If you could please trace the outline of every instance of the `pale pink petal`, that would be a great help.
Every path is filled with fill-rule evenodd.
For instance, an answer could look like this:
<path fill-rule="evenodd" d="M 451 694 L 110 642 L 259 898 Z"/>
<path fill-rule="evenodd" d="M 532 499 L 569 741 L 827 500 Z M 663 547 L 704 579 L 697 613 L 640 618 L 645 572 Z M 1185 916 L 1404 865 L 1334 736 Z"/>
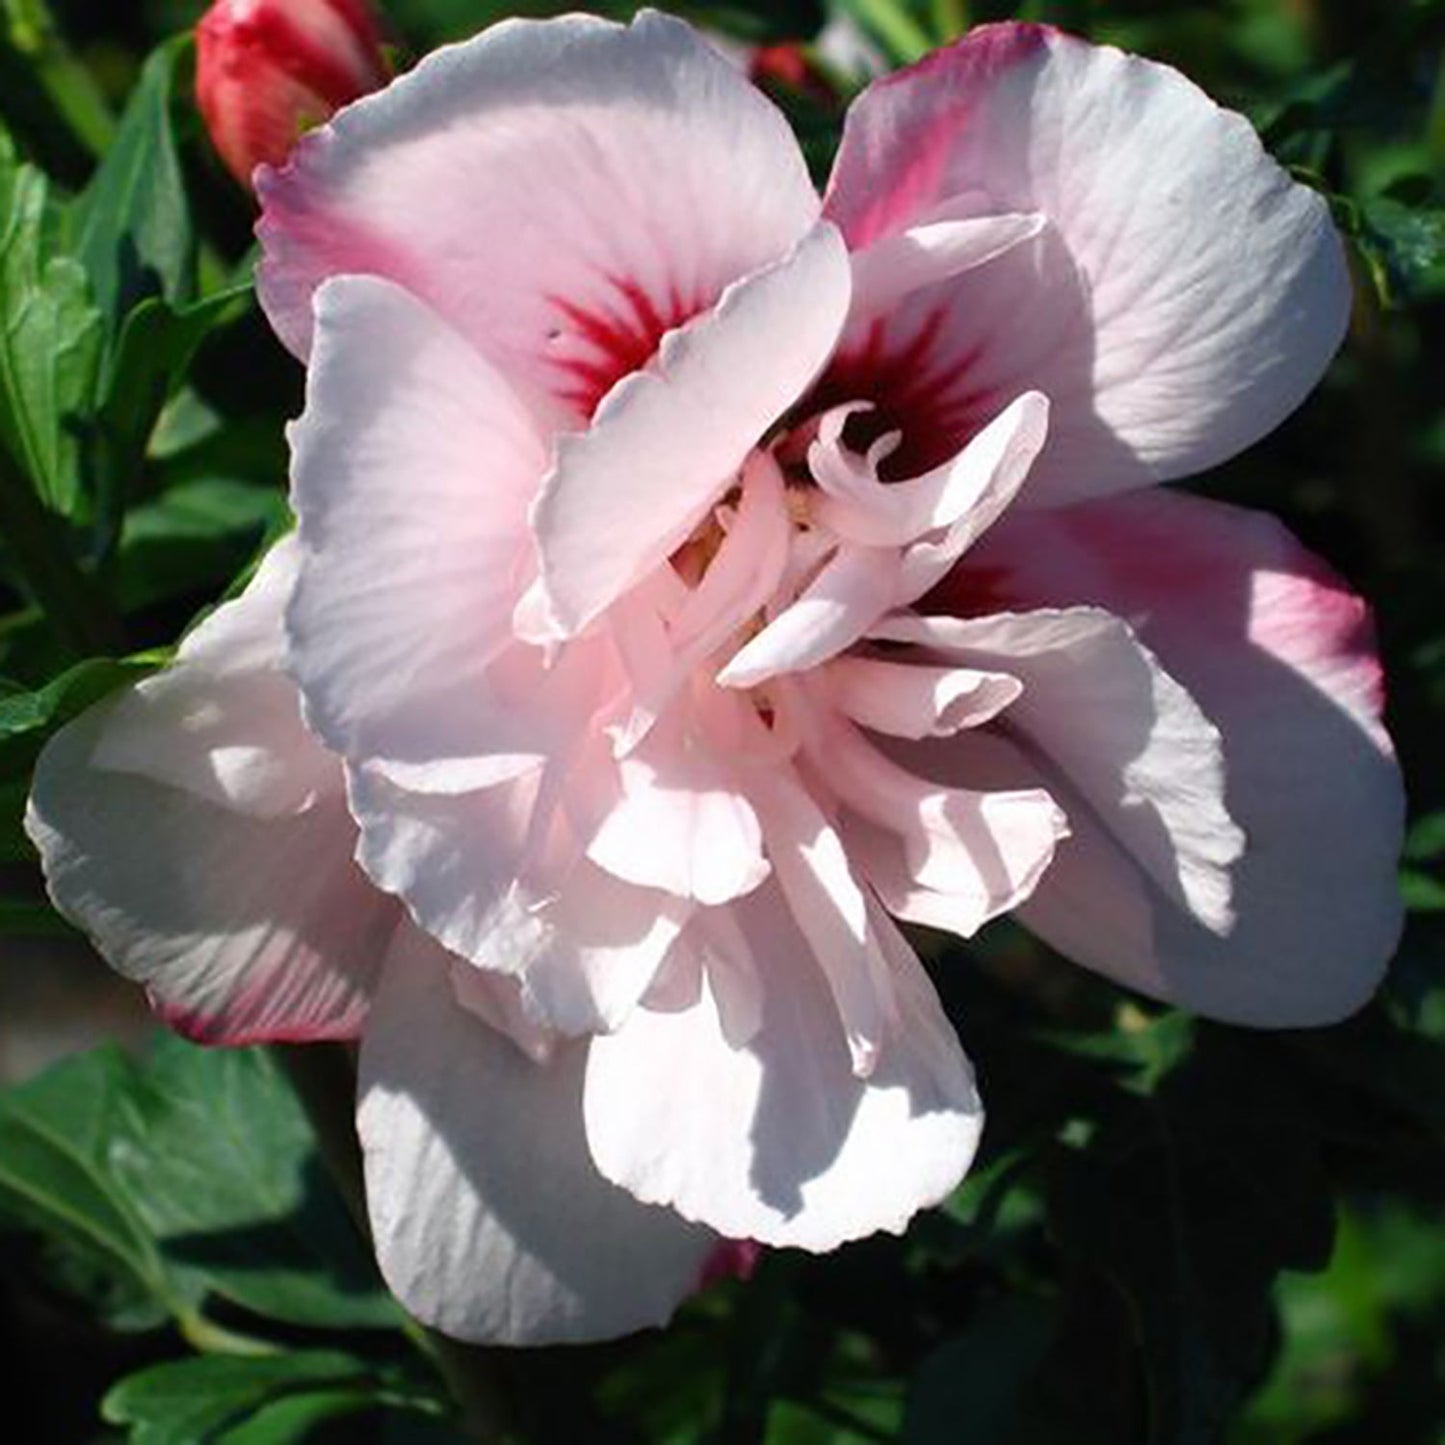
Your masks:
<path fill-rule="evenodd" d="M 1224 804 L 1225 770 L 1220 732 L 1121 620 L 1094 608 L 1076 608 L 971 618 L 900 616 L 877 630 L 886 639 L 915 644 L 927 657 L 1010 672 L 1023 684 L 1022 694 L 998 726 L 1041 760 L 1037 780 L 1051 787 L 1060 772 L 1146 873 L 1207 927 L 1222 933 L 1232 922 L 1231 871 L 1246 843 Z M 960 741 L 947 765 L 950 780 L 968 777 L 968 739 Z M 926 753 L 920 755 L 920 771 L 929 770 Z"/>
<path fill-rule="evenodd" d="M 317 342 L 309 369 L 307 409 L 293 432 L 293 490 L 303 554 L 297 590 L 288 612 L 292 666 L 306 700 L 309 723 L 331 749 L 349 756 L 426 765 L 501 752 L 487 724 L 485 669 L 512 640 L 511 610 L 532 566 L 525 513 L 547 461 L 534 424 L 506 384 L 460 335 L 406 292 L 386 281 L 350 276 L 329 282 L 317 294 Z"/>
<path fill-rule="evenodd" d="M 735 1049 L 745 1047 L 762 1027 L 765 982 L 746 937 L 731 907 L 696 909 L 667 960 L 666 970 L 680 977 L 680 983 L 663 1003 L 649 994 L 645 1000 L 646 1005 L 666 1011 L 696 1005 L 706 976 L 726 1042 Z"/>
<path fill-rule="evenodd" d="M 1038 392 L 1025 393 L 975 436 L 950 470 L 935 503 L 931 520 L 942 529 L 937 537 L 923 536 L 904 553 L 899 596 L 900 603 L 913 602 L 944 577 L 961 555 L 981 537 L 1027 489 L 1024 485 L 1047 438 L 1050 406 Z"/>
<path fill-rule="evenodd" d="M 322 795 L 340 791 L 338 766 L 303 727 L 296 687 L 285 671 L 283 616 L 295 579 L 299 556 L 294 538 L 287 537 L 270 551 L 242 596 L 217 608 L 185 637 L 172 666 L 118 695 L 111 704 L 105 729 L 96 742 L 92 765 L 184 790 L 220 806 L 265 817 L 297 812 Z"/>
<path fill-rule="evenodd" d="M 820 972 L 797 964 L 809 949 L 779 891 L 771 883 L 733 906 L 765 981 L 761 1027 L 744 1047 L 735 1047 L 726 1037 L 710 981 L 693 1007 L 672 1012 L 640 1008 L 620 1032 L 592 1042 L 583 1097 L 588 1143 L 600 1169 L 644 1200 L 664 1203 L 730 1237 L 821 1251 L 878 1230 L 901 1232 L 914 1212 L 948 1195 L 968 1166 L 977 1143 L 982 1114 L 970 1071 L 926 975 L 881 912 L 874 925 L 888 953 L 900 1024 L 869 1079 L 858 1078 Z"/>
<path fill-rule="evenodd" d="M 145 985 L 157 1009 L 172 1027 L 200 1042 L 232 1044 L 356 1037 L 366 1017 L 379 961 L 398 919 L 394 902 L 375 891 L 350 859 L 356 831 L 345 807 L 335 763 L 328 793 L 299 812 L 268 817 L 222 806 L 211 796 L 98 765 L 114 704 L 102 704 L 63 729 L 47 745 L 36 768 L 26 825 L 43 861 L 50 895 L 57 909 L 84 931 L 115 970 Z M 157 730 L 151 740 L 157 751 L 190 749 L 193 739 Z M 273 781 L 285 774 L 286 758 L 277 756 L 266 769 Z"/>
<path fill-rule="evenodd" d="M 910 439 L 917 451 L 948 455 L 947 432 L 967 433 L 1023 386 L 1038 386 L 1054 404 L 1053 426 L 1026 504 L 1057 502 L 1197 472 L 1229 457 L 1275 427 L 1310 391 L 1344 335 L 1351 293 L 1343 255 L 1323 198 L 1294 182 L 1267 156 L 1248 121 L 1223 110 L 1171 68 L 1032 25 L 977 26 L 962 42 L 870 87 L 849 112 L 825 208 L 857 250 L 901 235 L 953 198 L 986 192 L 999 214 L 1041 213 L 1050 226 L 989 263 L 912 295 L 874 335 L 865 326 L 844 347 L 847 375 L 825 384 L 824 402 L 868 399 L 936 436 Z"/>
<path fill-rule="evenodd" d="M 874 460 L 854 458 L 843 444 L 840 411 L 826 417 L 809 452 L 809 465 L 824 494 L 814 505 L 817 521 L 850 540 L 876 546 L 899 546 L 918 542 L 908 560 L 906 584 L 911 590 L 901 600 L 911 600 L 946 571 L 955 559 L 998 519 L 1019 493 L 1046 438 L 1049 413 L 1048 399 L 1033 391 L 1018 398 L 947 462 L 923 476 L 905 480 L 879 481 Z"/>
<path fill-rule="evenodd" d="M 970 937 L 988 920 L 1019 905 L 1034 891 L 1069 828 L 1054 799 L 1043 788 L 1011 785 L 995 788 L 990 777 L 970 777 L 966 762 L 972 737 L 935 745 L 946 758 L 960 761 L 954 776 L 938 779 L 907 770 L 875 747 L 848 723 L 819 709 L 805 725 L 812 768 L 819 787 L 830 791 L 848 811 L 850 855 L 890 909 L 908 918 L 914 915 L 902 905 L 904 886 L 948 896 L 951 930 Z M 908 748 L 918 749 L 920 758 L 932 758 L 933 752 L 917 744 L 894 744 L 901 755 L 912 760 Z M 871 825 L 853 847 L 855 820 Z"/>
<path fill-rule="evenodd" d="M 382 275 L 409 289 L 450 320 L 516 384 L 574 418 L 586 417 L 615 380 L 647 362 L 664 331 L 713 304 L 727 284 L 781 257 L 815 221 L 819 207 L 800 152 L 783 116 L 688 27 L 668 17 L 647 12 L 626 28 L 590 17 L 498 23 L 470 42 L 436 51 L 380 94 L 355 104 L 300 141 L 287 168 L 257 174 L 263 204 L 260 291 L 276 330 L 300 356 L 310 349 L 312 291 L 330 275 Z"/>
<path fill-rule="evenodd" d="M 880 946 L 867 896 L 855 877 L 838 832 L 803 786 L 781 770 L 759 787 L 759 805 L 766 830 L 768 850 L 780 889 L 827 983 L 847 1042 L 854 1072 L 864 1078 L 872 1073 L 899 1019 L 888 962 Z M 806 968 L 805 959 L 794 965 Z"/>
<path fill-rule="evenodd" d="M 752 688 L 782 673 L 806 670 L 839 655 L 859 639 L 878 618 L 899 600 L 899 559 L 894 551 L 843 544 L 796 600 L 786 607 L 728 661 L 716 676 L 719 686 L 740 689 Z"/>
<path fill-rule="evenodd" d="M 533 1063 L 541 1065 L 549 1062 L 563 1037 L 555 1030 L 538 1022 L 525 1004 L 520 984 L 515 977 L 480 968 L 445 951 L 428 937 L 425 942 L 448 966 L 453 994 L 458 1004 L 480 1018 L 493 1029 L 506 1037 Z"/>
<path fill-rule="evenodd" d="M 698 735 L 687 712 L 679 706 L 650 731 L 645 741 L 616 764 L 617 793 L 604 807 L 601 821 L 587 845 L 587 857 L 619 879 L 704 904 L 720 904 L 754 889 L 768 874 L 758 817 L 742 793 L 737 772 L 728 758 L 718 755 L 705 737 Z"/>
<path fill-rule="evenodd" d="M 653 365 L 626 378 L 607 396 L 588 432 L 559 437 L 556 465 L 544 482 L 533 511 L 543 591 L 559 636 L 575 634 L 648 571 L 665 561 L 730 486 L 760 437 L 799 398 L 831 353 L 848 306 L 849 280 L 847 256 L 835 228 L 820 223 L 785 259 L 730 286 L 715 309 L 665 337 Z"/>
<path fill-rule="evenodd" d="M 621 1026 L 649 987 L 692 911 L 686 902 L 656 889 L 621 882 L 600 868 L 581 861 L 567 877 L 556 897 L 537 906 L 533 918 L 538 933 L 529 950 L 499 963 L 518 978 L 524 1003 L 533 1016 L 562 1032 L 572 1035 L 610 1031 Z"/>
<path fill-rule="evenodd" d="M 591 1162 L 582 1126 L 583 1043 L 562 1045 L 547 1065 L 532 1063 L 508 1040 L 455 1002 L 445 968 L 410 931 L 387 966 L 361 1052 L 358 1127 L 364 1153 L 368 1207 L 379 1263 L 390 1288 L 416 1317 L 455 1338 L 502 1344 L 542 1344 L 619 1335 L 663 1322 L 695 1287 L 716 1237 L 679 1220 L 672 1212 L 643 1205 L 602 1178 Z"/>
<path fill-rule="evenodd" d="M 626 724 L 614 734 L 614 749 L 621 757 L 638 745 L 695 672 L 757 613 L 779 588 L 789 560 L 792 529 L 781 471 L 771 455 L 756 452 L 746 464 L 737 509 L 718 508 L 724 538 L 696 585 L 689 588 L 672 568 L 661 569 L 613 610 L 610 629 L 632 683 L 632 710 Z M 666 590 L 667 602 L 659 603 L 655 596 Z"/>
<path fill-rule="evenodd" d="M 1329 1023 L 1358 1008 L 1375 988 L 1398 937 L 1402 914 L 1395 878 L 1404 812 L 1399 773 L 1382 728 L 1380 671 L 1367 609 L 1334 574 L 1269 517 L 1171 493 L 1140 495 L 1012 521 L 987 539 L 977 557 L 993 591 L 1044 604 L 1095 603 L 1130 619 L 1143 639 L 1217 726 L 1222 739 L 1226 805 L 1247 838 L 1247 850 L 1231 871 L 1234 927 L 1222 938 L 1202 928 L 1120 858 L 1087 851 L 1079 819 L 1080 847 L 1066 847 L 1022 918 L 1069 954 L 1137 988 L 1227 1020 L 1267 1027 Z"/>
<path fill-rule="evenodd" d="M 903 663 L 862 656 L 838 658 L 827 667 L 826 682 L 831 703 L 852 720 L 869 729 L 902 738 L 948 737 L 963 729 L 979 726 L 993 719 L 1016 700 L 1023 688 L 1020 680 L 1006 673 L 962 667 L 941 667 Z"/>
<path fill-rule="evenodd" d="M 855 323 L 884 314 L 907 295 L 922 288 L 937 285 L 992 260 L 1037 235 L 1047 222 L 1039 213 L 989 214 L 994 205 L 986 195 L 976 194 L 947 202 L 901 231 L 891 233 L 852 253 L 854 300 L 850 319 Z"/>
<path fill-rule="evenodd" d="M 358 771 L 350 777 L 351 805 L 362 829 L 357 858 L 378 886 L 400 897 L 419 926 L 451 951 L 475 965 L 517 978 L 533 1020 L 570 1035 L 615 1028 L 643 994 L 690 913 L 690 903 L 657 890 L 621 882 L 581 857 L 582 845 L 563 810 L 547 811 L 545 777 L 538 771 L 497 786 L 457 796 L 423 796 L 397 787 L 379 772 Z"/>

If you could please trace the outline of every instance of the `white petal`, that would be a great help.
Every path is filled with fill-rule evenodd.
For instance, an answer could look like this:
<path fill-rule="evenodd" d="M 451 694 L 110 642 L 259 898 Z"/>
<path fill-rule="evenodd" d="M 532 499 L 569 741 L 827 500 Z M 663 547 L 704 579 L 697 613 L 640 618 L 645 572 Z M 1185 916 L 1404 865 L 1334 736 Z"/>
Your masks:
<path fill-rule="evenodd" d="M 563 1046 L 546 1066 L 532 1063 L 507 1040 L 453 1001 L 445 966 L 426 954 L 402 950 L 389 962 L 361 1053 L 358 1128 L 364 1152 L 368 1205 L 378 1257 L 387 1283 L 410 1312 L 449 1336 L 488 1343 L 537 1344 L 607 1338 L 665 1322 L 679 1301 L 695 1288 L 714 1238 L 664 1210 L 646 1207 L 604 1180 L 590 1162 L 582 1128 L 583 1045 Z"/>
<path fill-rule="evenodd" d="M 328 282 L 317 294 L 317 339 L 308 378 L 307 408 L 293 435 L 293 483 L 304 561 L 288 616 L 292 666 L 306 698 L 309 721 L 330 748 L 354 758 L 390 759 L 406 766 L 497 751 L 488 729 L 486 667 L 512 641 L 511 611 L 532 566 L 526 512 L 547 460 L 535 425 L 505 383 L 466 341 L 403 289 L 374 278 L 348 277 Z"/>
<path fill-rule="evenodd" d="M 897 600 L 899 589 L 899 563 L 896 555 L 883 549 L 856 547 L 844 543 L 803 592 L 736 653 L 717 674 L 718 685 L 741 689 L 752 688 L 782 673 L 804 671 L 842 653 L 863 635 Z"/>
<path fill-rule="evenodd" d="M 974 194 L 940 206 L 901 232 L 890 234 L 852 253 L 854 302 L 850 319 L 853 323 L 885 313 L 912 291 L 938 284 L 988 262 L 1037 235 L 1047 221 L 1040 213 L 988 214 L 992 204 L 987 196 Z"/>
<path fill-rule="evenodd" d="M 1177 906 L 1177 893 L 1151 886 L 1128 856 L 1089 844 L 1081 817 L 1078 844 L 1066 846 L 1023 918 L 1064 952 L 1134 987 L 1230 1021 L 1272 1028 L 1333 1022 L 1359 1007 L 1376 988 L 1398 938 L 1403 913 L 1396 880 L 1404 810 L 1399 770 L 1380 722 L 1384 690 L 1368 610 L 1341 580 L 1270 518 L 1188 496 L 1156 491 L 1018 519 L 985 540 L 979 561 L 1005 592 L 1049 604 L 1095 603 L 1132 619 L 1142 638 L 1217 725 L 1222 739 L 1226 805 L 1247 837 L 1246 851 L 1230 871 L 1234 926 L 1221 937 Z"/>
<path fill-rule="evenodd" d="M 1205 926 L 1222 933 L 1233 919 L 1230 870 L 1243 851 L 1246 839 L 1224 805 L 1225 777 L 1220 734 L 1185 690 L 1162 667 L 1122 621 L 1096 609 L 1078 608 L 968 619 L 901 617 L 880 629 L 880 635 L 921 645 L 929 654 L 971 665 L 1006 669 L 1023 683 L 1023 693 L 1008 713 L 1005 729 L 1025 742 L 1047 765 L 1037 776 L 1047 787 L 1057 769 L 1094 810 L 1101 811 L 1118 841 L 1159 886 L 1182 903 Z M 968 766 L 966 741 L 952 762 L 965 774 Z"/>
<path fill-rule="evenodd" d="M 833 705 L 863 727 L 901 738 L 944 737 L 988 722 L 1010 706 L 1022 692 L 1022 682 L 1008 673 L 959 667 L 938 667 L 889 661 L 861 656 L 846 656 L 827 665 L 826 684 Z"/>
<path fill-rule="evenodd" d="M 721 904 L 758 886 L 768 874 L 759 822 L 728 759 L 715 756 L 705 739 L 689 735 L 685 718 L 669 717 L 650 732 L 645 742 L 617 764 L 618 791 L 587 846 L 587 856 L 618 878 L 704 904 Z"/>
<path fill-rule="evenodd" d="M 411 794 L 379 774 L 359 771 L 350 777 L 352 807 L 363 829 L 358 858 L 377 885 L 401 897 L 419 926 L 451 951 L 479 967 L 515 977 L 534 1020 L 571 1035 L 616 1027 L 645 991 L 690 912 L 690 904 L 660 891 L 621 882 L 585 860 L 562 811 L 538 828 L 539 773 L 460 797 Z"/>
<path fill-rule="evenodd" d="M 54 906 L 88 934 L 113 968 L 144 985 L 170 1026 L 201 1042 L 234 1044 L 356 1037 L 366 1016 L 379 962 L 398 918 L 394 903 L 373 889 L 350 859 L 356 832 L 342 800 L 338 766 L 327 796 L 300 811 L 268 818 L 220 806 L 209 797 L 97 765 L 113 706 L 100 705 L 60 731 L 47 745 L 37 767 L 25 825 L 42 858 Z M 186 746 L 188 740 L 157 730 L 151 740 L 157 751 Z M 285 759 L 280 757 L 273 772 L 284 775 Z"/>
<path fill-rule="evenodd" d="M 648 360 L 664 330 L 712 305 L 727 284 L 782 257 L 817 218 L 818 201 L 784 116 L 686 25 L 650 12 L 626 28 L 591 17 L 501 22 L 467 43 L 438 50 L 379 94 L 360 101 L 300 140 L 286 169 L 257 176 L 263 204 L 260 292 L 276 330 L 300 356 L 310 348 L 312 292 L 327 276 L 372 273 L 401 284 L 447 318 L 525 392 L 575 421 L 586 417 L 614 380 Z"/>
<path fill-rule="evenodd" d="M 1274 428 L 1310 391 L 1345 334 L 1350 302 L 1348 270 L 1323 197 L 1295 182 L 1267 155 L 1246 119 L 1222 110 L 1177 71 L 1041 25 L 976 26 L 962 42 L 870 88 L 850 109 L 825 208 L 857 249 L 900 235 L 952 198 L 987 192 L 999 214 L 1042 213 L 1050 226 L 992 262 L 909 297 L 891 317 L 877 360 L 912 354 L 910 374 L 930 381 L 928 412 L 940 430 L 970 431 L 1025 385 L 1041 388 L 1055 406 L 1051 436 L 1025 504 L 1050 504 L 1197 472 L 1221 462 Z"/>
<path fill-rule="evenodd" d="M 222 807 L 266 817 L 300 811 L 321 795 L 340 791 L 339 767 L 303 727 L 296 687 L 285 671 L 284 611 L 293 589 L 300 553 L 293 536 L 273 547 L 241 597 L 218 607 L 185 637 L 171 666 L 115 697 L 103 733 L 96 739 L 93 765 L 185 790 Z"/>
<path fill-rule="evenodd" d="M 768 850 L 781 891 L 827 982 L 848 1044 L 855 1073 L 865 1077 L 871 1074 L 899 1018 L 889 968 L 876 936 L 867 897 L 857 881 L 837 831 L 803 787 L 781 770 L 759 788 L 759 803 L 766 829 Z"/>
<path fill-rule="evenodd" d="M 924 973 L 893 931 L 886 938 L 900 1015 L 899 1030 L 868 1079 L 858 1079 L 819 973 L 799 960 L 807 946 L 771 884 L 731 908 L 744 929 L 764 981 L 762 1026 L 744 1048 L 728 1043 L 710 983 L 694 1007 L 676 1012 L 639 1009 L 621 1032 L 593 1042 L 589 1055 L 584 1099 L 588 1141 L 599 1167 L 643 1199 L 671 1203 L 684 1217 L 700 1219 L 725 1236 L 822 1251 L 878 1230 L 901 1232 L 914 1212 L 946 1196 L 966 1171 L 977 1142 L 982 1115 L 970 1071 Z"/>
<path fill-rule="evenodd" d="M 588 432 L 560 437 L 557 458 L 533 509 L 543 589 L 559 636 L 573 635 L 678 546 L 734 480 L 752 448 L 813 380 L 831 351 L 848 309 L 848 259 L 836 230 L 821 223 L 781 262 L 732 285 L 714 310 L 666 336 L 654 365 L 623 380 L 605 400 Z"/>

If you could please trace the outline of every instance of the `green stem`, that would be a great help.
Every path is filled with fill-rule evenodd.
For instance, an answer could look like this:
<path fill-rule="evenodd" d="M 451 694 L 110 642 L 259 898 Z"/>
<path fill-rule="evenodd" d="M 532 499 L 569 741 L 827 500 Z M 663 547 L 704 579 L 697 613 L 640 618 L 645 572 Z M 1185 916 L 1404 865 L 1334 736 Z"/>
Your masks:
<path fill-rule="evenodd" d="M 356 1067 L 352 1050 L 344 1044 L 273 1045 L 270 1051 L 285 1071 L 311 1123 L 324 1162 L 362 1234 L 370 1242 L 362 1157 L 354 1126 Z M 443 1377 L 461 1413 L 463 1430 L 469 1439 L 493 1445 L 512 1439 L 500 1367 L 504 1353 L 453 1340 L 410 1318 L 404 1327 L 406 1335 Z"/>
<path fill-rule="evenodd" d="M 84 571 L 67 549 L 59 524 L 38 498 L 5 452 L 0 450 L 0 533 L 4 536 L 11 561 L 34 601 L 41 606 L 64 645 L 80 657 L 119 653 L 124 647 L 119 619 L 95 579 Z"/>
<path fill-rule="evenodd" d="M 254 1357 L 270 1356 L 280 1353 L 280 1347 L 267 1341 L 220 1326 L 198 1311 L 185 1311 L 177 1316 L 177 1326 L 183 1338 L 197 1351 L 203 1353 L 216 1353 Z"/>

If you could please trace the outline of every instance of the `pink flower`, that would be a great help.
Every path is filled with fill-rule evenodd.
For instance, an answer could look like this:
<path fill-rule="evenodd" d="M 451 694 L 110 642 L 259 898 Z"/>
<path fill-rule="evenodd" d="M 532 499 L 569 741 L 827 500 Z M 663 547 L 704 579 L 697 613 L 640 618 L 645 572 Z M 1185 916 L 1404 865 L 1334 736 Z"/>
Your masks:
<path fill-rule="evenodd" d="M 216 0 L 197 26 L 197 99 L 213 144 L 230 171 L 248 188 L 257 164 L 281 164 L 301 134 L 353 100 L 383 86 L 389 77 L 381 31 L 366 0 Z"/>
<path fill-rule="evenodd" d="M 1030 25 L 989 26 L 861 96 L 821 204 L 780 113 L 681 22 L 645 13 L 629 29 L 587 18 L 507 23 L 445 52 L 301 142 L 287 170 L 261 173 L 264 300 L 277 331 L 309 366 L 306 410 L 292 436 L 298 535 L 276 548 L 246 594 L 191 633 L 174 668 L 69 727 L 41 761 L 30 818 L 56 901 L 184 1032 L 209 1041 L 361 1037 L 359 1121 L 377 1251 L 392 1288 L 421 1317 L 461 1337 L 529 1341 L 609 1335 L 662 1319 L 730 1239 L 823 1250 L 907 1219 L 954 1188 L 969 1165 L 982 1119 L 967 1061 L 895 917 L 969 934 L 1010 909 L 1049 941 L 1126 985 L 1231 1021 L 1279 1027 L 1337 1020 L 1369 997 L 1394 943 L 1401 802 L 1365 608 L 1272 521 L 1145 486 L 1215 465 L 1273 428 L 1312 387 L 1343 336 L 1350 288 L 1324 205 L 1268 159 L 1251 130 L 1171 70 Z"/>

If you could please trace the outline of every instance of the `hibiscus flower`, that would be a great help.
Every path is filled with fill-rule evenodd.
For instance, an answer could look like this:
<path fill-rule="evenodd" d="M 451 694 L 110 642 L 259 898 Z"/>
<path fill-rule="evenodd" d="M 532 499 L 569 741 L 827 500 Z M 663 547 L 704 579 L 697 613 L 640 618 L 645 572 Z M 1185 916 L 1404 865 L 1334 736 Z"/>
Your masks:
<path fill-rule="evenodd" d="M 1030 24 L 990 25 L 861 95 L 821 201 L 783 116 L 682 22 L 646 13 L 628 28 L 585 17 L 503 24 L 443 52 L 302 140 L 285 169 L 260 173 L 261 297 L 277 332 L 309 369 L 305 412 L 292 433 L 296 534 L 274 550 L 247 591 L 191 633 L 173 667 L 61 732 L 39 765 L 30 819 L 56 902 L 183 1032 L 209 1043 L 359 1038 L 359 1124 L 374 1240 L 387 1281 L 415 1314 L 458 1337 L 527 1342 L 611 1335 L 664 1319 L 730 1240 L 822 1250 L 907 1220 L 957 1186 L 973 1155 L 982 1117 L 968 1062 L 897 919 L 969 935 L 1006 911 L 1077 960 L 1151 996 L 1247 1025 L 1296 1026 L 1337 1020 L 1369 997 L 1396 938 L 1400 794 L 1365 607 L 1270 519 L 1147 486 L 1212 467 L 1274 428 L 1313 387 L 1343 336 L 1351 292 L 1324 203 L 1279 170 L 1249 128 L 1172 70 Z"/>

